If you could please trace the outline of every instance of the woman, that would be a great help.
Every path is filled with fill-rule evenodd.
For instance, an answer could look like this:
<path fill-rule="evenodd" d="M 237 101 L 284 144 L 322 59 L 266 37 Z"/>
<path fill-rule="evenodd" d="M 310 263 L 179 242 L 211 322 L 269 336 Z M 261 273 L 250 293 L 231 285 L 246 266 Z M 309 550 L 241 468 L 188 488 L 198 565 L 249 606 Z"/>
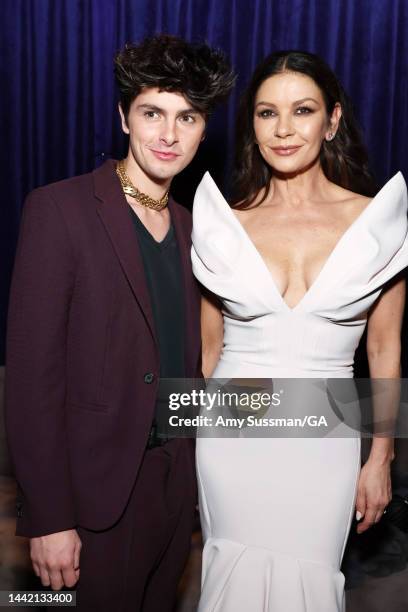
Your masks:
<path fill-rule="evenodd" d="M 314 54 L 286 51 L 270 55 L 257 67 L 244 99 L 238 123 L 239 138 L 236 168 L 235 195 L 230 207 L 208 173 L 203 179 L 195 197 L 192 259 L 195 276 L 210 293 L 202 305 L 203 365 L 205 377 L 228 378 L 352 378 L 354 353 L 366 325 L 370 377 L 396 379 L 400 376 L 400 336 L 405 294 L 404 281 L 396 275 L 408 265 L 407 212 L 406 185 L 400 172 L 372 199 L 374 189 L 348 100 L 330 68 Z M 373 437 L 369 459 L 360 471 L 360 436 L 343 437 L 197 439 L 197 458 L 201 518 L 205 543 L 200 612 L 340 612 L 345 610 L 344 577 L 339 568 L 353 517 L 357 510 L 358 533 L 379 521 L 391 497 L 390 466 L 394 454 L 392 437 Z"/>

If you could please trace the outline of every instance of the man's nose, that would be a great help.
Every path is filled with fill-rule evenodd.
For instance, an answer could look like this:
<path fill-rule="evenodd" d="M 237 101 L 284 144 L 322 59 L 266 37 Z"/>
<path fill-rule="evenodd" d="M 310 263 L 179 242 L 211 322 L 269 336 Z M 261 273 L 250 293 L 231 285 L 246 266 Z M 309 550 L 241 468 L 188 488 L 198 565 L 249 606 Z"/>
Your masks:
<path fill-rule="evenodd" d="M 165 144 L 169 146 L 177 142 L 177 128 L 176 121 L 168 119 L 163 123 L 160 135 L 160 140 Z"/>

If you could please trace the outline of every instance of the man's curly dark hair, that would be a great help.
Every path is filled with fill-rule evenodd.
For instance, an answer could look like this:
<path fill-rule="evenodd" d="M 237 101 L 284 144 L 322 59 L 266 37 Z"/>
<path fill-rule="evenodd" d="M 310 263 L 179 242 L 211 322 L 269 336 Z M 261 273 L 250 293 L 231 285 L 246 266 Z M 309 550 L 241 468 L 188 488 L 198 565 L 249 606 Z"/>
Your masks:
<path fill-rule="evenodd" d="M 229 62 L 223 52 L 210 48 L 207 44 L 190 43 L 176 36 L 162 34 L 146 38 L 139 44 L 127 44 L 123 50 L 116 55 L 114 62 L 114 72 L 119 90 L 121 106 L 126 119 L 132 102 L 144 88 L 158 87 L 160 91 L 178 92 L 184 95 L 194 108 L 208 117 L 218 103 L 227 98 L 236 78 Z"/>

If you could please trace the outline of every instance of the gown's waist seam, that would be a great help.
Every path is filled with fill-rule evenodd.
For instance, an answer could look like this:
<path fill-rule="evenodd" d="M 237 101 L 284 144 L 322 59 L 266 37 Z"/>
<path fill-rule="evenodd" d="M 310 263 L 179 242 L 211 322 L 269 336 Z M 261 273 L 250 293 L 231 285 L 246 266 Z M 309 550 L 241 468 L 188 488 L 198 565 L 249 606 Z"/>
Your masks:
<path fill-rule="evenodd" d="M 292 555 L 288 553 L 280 552 L 276 552 L 269 548 L 256 545 L 249 545 L 239 541 L 226 538 L 220 538 L 213 536 L 209 536 L 206 542 L 206 545 L 213 541 L 223 541 L 237 545 L 242 546 L 244 550 L 242 552 L 239 557 L 241 557 L 244 551 L 248 549 L 257 549 L 265 551 L 276 557 L 288 558 L 315 564 L 326 568 L 330 568 L 336 572 L 340 571 L 339 567 L 329 563 L 325 563 L 311 559 L 305 558 L 300 556 Z"/>

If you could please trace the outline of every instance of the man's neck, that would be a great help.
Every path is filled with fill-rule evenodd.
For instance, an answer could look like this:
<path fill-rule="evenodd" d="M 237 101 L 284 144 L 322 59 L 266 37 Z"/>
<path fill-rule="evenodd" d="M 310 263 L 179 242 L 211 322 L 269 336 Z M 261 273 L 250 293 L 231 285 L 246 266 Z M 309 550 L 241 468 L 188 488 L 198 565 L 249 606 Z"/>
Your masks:
<path fill-rule="evenodd" d="M 170 188 L 172 179 L 165 179 L 161 180 L 157 179 L 153 179 L 143 172 L 143 171 L 136 162 L 130 152 L 125 159 L 125 166 L 126 172 L 134 186 L 139 190 L 152 198 L 157 200 L 161 199 Z"/>

